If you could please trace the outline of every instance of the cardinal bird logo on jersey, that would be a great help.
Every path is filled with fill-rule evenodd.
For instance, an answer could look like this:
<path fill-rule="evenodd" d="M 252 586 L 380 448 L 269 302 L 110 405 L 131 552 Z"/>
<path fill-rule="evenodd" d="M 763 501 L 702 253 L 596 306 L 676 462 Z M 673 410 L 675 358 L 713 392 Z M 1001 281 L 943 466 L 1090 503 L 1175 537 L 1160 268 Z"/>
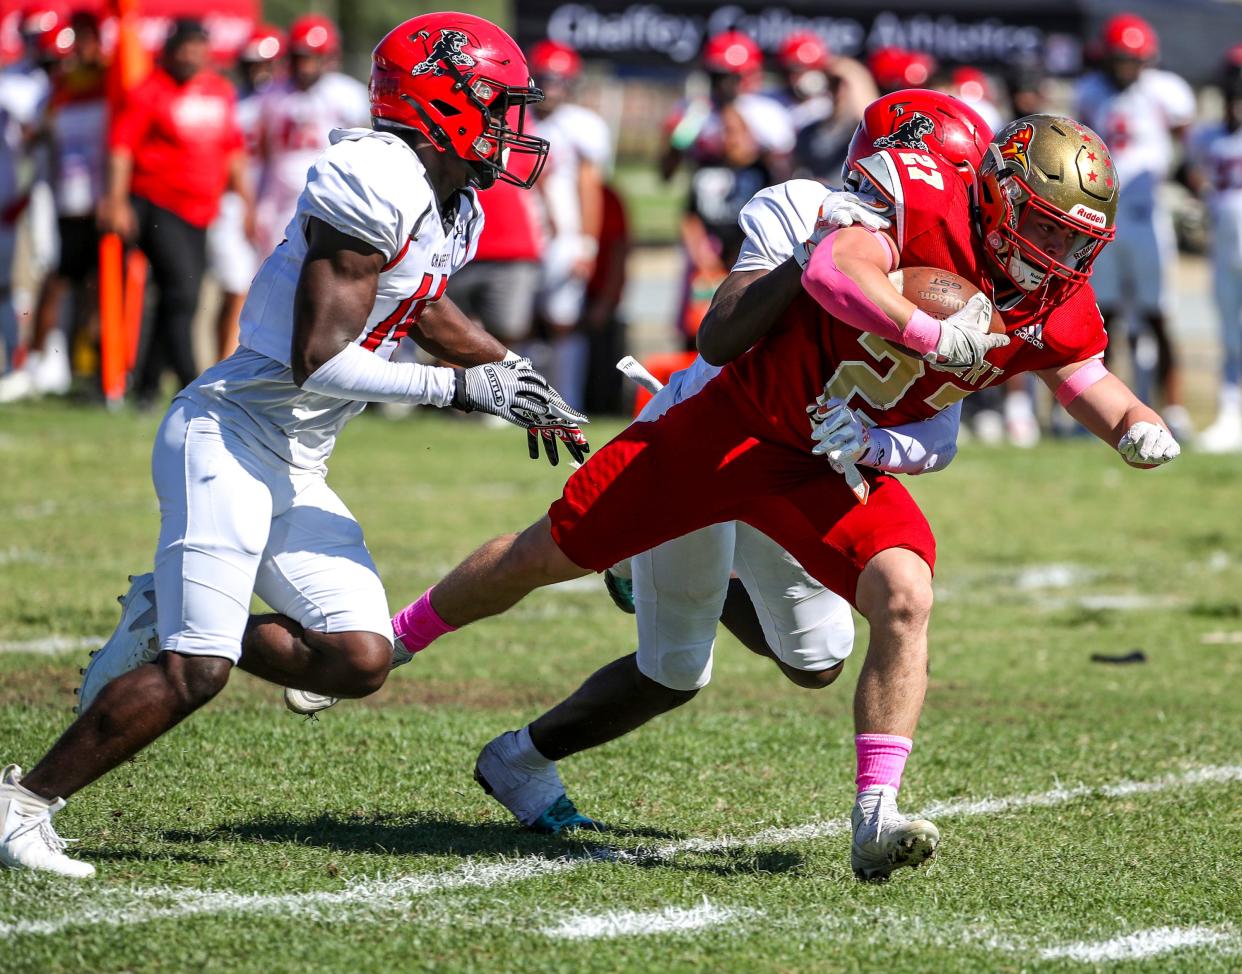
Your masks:
<path fill-rule="evenodd" d="M 921 113 L 915 112 L 888 135 L 876 139 L 873 144 L 877 149 L 898 147 L 928 149 L 925 138 L 934 132 L 935 126 L 932 119 Z"/>
<path fill-rule="evenodd" d="M 468 43 L 469 38 L 463 31 L 452 29 L 444 29 L 441 33 L 427 58 L 412 69 L 411 74 L 415 76 L 430 74 L 440 75 L 446 73 L 445 64 L 449 64 L 459 68 L 473 67 L 477 63 L 472 56 L 463 52 L 462 48 Z"/>
<path fill-rule="evenodd" d="M 1029 151 L 1035 128 L 1029 122 L 1015 128 L 1007 140 L 999 146 L 999 152 L 1004 160 L 1013 162 L 1025 173 L 1029 172 Z"/>

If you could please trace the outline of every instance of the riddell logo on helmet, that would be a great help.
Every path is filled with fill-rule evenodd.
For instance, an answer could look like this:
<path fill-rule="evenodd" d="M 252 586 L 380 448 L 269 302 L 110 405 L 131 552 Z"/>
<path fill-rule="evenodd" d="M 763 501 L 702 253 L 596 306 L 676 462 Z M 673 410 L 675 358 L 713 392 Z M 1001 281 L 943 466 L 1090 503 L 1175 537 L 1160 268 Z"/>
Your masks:
<path fill-rule="evenodd" d="M 1029 123 L 1024 123 L 1013 130 L 1008 139 L 998 147 L 1002 159 L 1016 163 L 1024 173 L 1029 171 L 1029 151 L 1034 133 L 1034 127 Z"/>
<path fill-rule="evenodd" d="M 897 147 L 928 149 L 925 138 L 934 132 L 935 127 L 933 120 L 921 113 L 916 112 L 898 126 L 891 134 L 876 139 L 873 144 L 877 149 Z"/>
<path fill-rule="evenodd" d="M 1069 216 L 1099 228 L 1105 228 L 1107 225 L 1107 218 L 1105 214 L 1078 202 L 1069 212 Z"/>
<path fill-rule="evenodd" d="M 464 31 L 452 29 L 443 29 L 427 58 L 412 69 L 411 74 L 415 76 L 430 74 L 440 75 L 446 73 L 445 63 L 458 68 L 467 68 L 476 65 L 475 59 L 461 50 L 470 40 Z"/>

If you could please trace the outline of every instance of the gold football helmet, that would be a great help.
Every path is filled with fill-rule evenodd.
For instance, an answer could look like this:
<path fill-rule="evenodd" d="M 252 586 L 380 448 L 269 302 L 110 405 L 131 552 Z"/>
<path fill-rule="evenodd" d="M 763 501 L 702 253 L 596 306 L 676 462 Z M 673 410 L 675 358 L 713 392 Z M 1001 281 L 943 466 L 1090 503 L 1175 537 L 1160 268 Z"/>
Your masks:
<path fill-rule="evenodd" d="M 1032 297 L 1042 308 L 1061 301 L 1088 280 L 1092 263 L 1104 245 L 1113 239 L 1119 185 L 1109 152 L 1097 134 L 1069 117 L 1042 114 L 1016 119 L 998 132 L 984 157 L 976 182 L 978 210 L 984 245 L 995 269 L 1025 297 Z"/>

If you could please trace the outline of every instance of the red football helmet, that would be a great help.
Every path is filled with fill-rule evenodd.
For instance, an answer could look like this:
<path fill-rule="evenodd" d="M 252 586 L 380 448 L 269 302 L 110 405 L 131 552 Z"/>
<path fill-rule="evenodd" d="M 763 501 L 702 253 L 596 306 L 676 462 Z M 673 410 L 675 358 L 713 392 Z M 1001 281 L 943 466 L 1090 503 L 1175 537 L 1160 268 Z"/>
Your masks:
<path fill-rule="evenodd" d="M 340 39 L 337 27 L 329 18 L 318 14 L 306 14 L 294 20 L 289 29 L 289 52 L 294 55 L 315 55 L 327 57 L 336 57 L 340 51 Z"/>
<path fill-rule="evenodd" d="M 936 61 L 931 55 L 924 52 L 895 47 L 883 47 L 872 52 L 868 58 L 867 65 L 877 84 L 884 92 L 924 86 L 936 69 Z"/>
<path fill-rule="evenodd" d="M 831 57 L 830 50 L 818 34 L 808 31 L 796 31 L 786 36 L 777 53 L 777 62 L 781 69 L 787 72 L 818 70 L 822 71 L 828 68 Z"/>
<path fill-rule="evenodd" d="M 547 141 L 524 132 L 526 106 L 543 100 L 543 92 L 532 85 L 525 57 L 511 37 L 493 23 L 473 15 L 457 13 L 433 13 L 409 19 L 386 35 L 374 50 L 370 86 L 371 113 L 376 125 L 412 129 L 425 135 L 439 151 L 450 151 L 473 166 L 483 189 L 499 179 L 528 189 L 533 186 L 541 171 L 548 151 Z M 519 165 L 510 168 L 510 156 L 516 154 L 523 157 Z"/>
<path fill-rule="evenodd" d="M 843 176 L 848 182 L 859 160 L 883 148 L 900 147 L 931 152 L 949 161 L 969 184 L 973 184 L 976 172 L 992 139 L 990 127 L 976 111 L 960 99 L 930 89 L 909 89 L 891 93 L 871 103 L 866 109 L 849 145 Z"/>
<path fill-rule="evenodd" d="M 283 33 L 276 27 L 265 24 L 258 24 L 254 29 L 249 39 L 238 55 L 239 60 L 245 63 L 258 64 L 278 60 L 285 52 L 286 45 Z"/>
<path fill-rule="evenodd" d="M 531 74 L 536 77 L 543 78 L 551 76 L 571 80 L 578 77 L 582 68 L 582 59 L 573 47 L 563 43 L 548 39 L 537 43 L 531 48 L 529 62 Z"/>
<path fill-rule="evenodd" d="M 1123 13 L 1110 18 L 1102 29 L 1100 43 L 1105 56 L 1131 58 L 1145 62 L 1154 60 L 1159 54 L 1158 38 L 1153 27 L 1143 18 L 1131 13 Z"/>
<path fill-rule="evenodd" d="M 703 68 L 712 74 L 729 74 L 743 76 L 752 76 L 761 71 L 763 59 L 760 49 L 754 40 L 745 33 L 734 30 L 728 30 L 714 35 L 707 40 L 702 51 L 701 59 Z"/>

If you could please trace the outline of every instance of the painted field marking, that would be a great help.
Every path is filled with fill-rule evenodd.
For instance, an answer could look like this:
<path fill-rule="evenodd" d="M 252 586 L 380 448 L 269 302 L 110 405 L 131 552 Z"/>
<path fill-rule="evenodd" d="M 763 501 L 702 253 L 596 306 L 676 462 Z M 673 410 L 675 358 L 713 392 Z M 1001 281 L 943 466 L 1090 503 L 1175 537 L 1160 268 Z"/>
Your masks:
<path fill-rule="evenodd" d="M 539 931 L 550 938 L 575 940 L 596 939 L 610 939 L 622 937 L 687 933 L 721 925 L 734 920 L 762 914 L 753 910 L 717 906 L 705 898 L 701 904 L 693 908 L 667 907 L 653 911 L 611 911 L 600 914 L 572 914 L 554 926 Z"/>
<path fill-rule="evenodd" d="M 23 935 L 48 935 L 79 926 L 127 926 L 163 919 L 236 913 L 329 919 L 356 911 L 373 913 L 401 907 L 401 899 L 460 889 L 485 889 L 604 862 L 661 862 L 686 851 L 713 851 L 807 841 L 845 833 L 850 825 L 842 819 L 764 830 L 748 837 L 710 839 L 692 838 L 648 849 L 587 848 L 582 854 L 551 859 L 531 856 L 499 861 L 468 860 L 450 869 L 352 883 L 339 890 L 273 894 L 248 894 L 225 890 L 203 890 L 183 887 L 105 888 L 95 894 L 90 884 L 76 885 L 74 893 L 63 897 L 69 912 L 61 916 L 27 920 L 0 921 L 0 940 Z M 1099 786 L 1079 786 L 1000 798 L 936 803 L 918 814 L 946 818 L 999 814 L 1024 808 L 1051 807 L 1094 796 L 1110 798 L 1163 792 L 1175 788 L 1242 781 L 1241 766 L 1205 766 L 1147 781 L 1125 781 Z"/>
<path fill-rule="evenodd" d="M 1179 950 L 1209 946 L 1221 948 L 1235 939 L 1230 933 L 1211 927 L 1197 926 L 1193 927 L 1162 927 L 1142 930 L 1100 942 L 1079 942 L 1041 949 L 1037 952 L 1042 960 L 1064 959 L 1093 964 L 1146 959 Z"/>
<path fill-rule="evenodd" d="M 53 655 L 73 651 L 99 648 L 107 640 L 108 636 L 64 636 L 50 635 L 36 639 L 0 641 L 0 653 L 30 653 L 40 655 Z"/>

